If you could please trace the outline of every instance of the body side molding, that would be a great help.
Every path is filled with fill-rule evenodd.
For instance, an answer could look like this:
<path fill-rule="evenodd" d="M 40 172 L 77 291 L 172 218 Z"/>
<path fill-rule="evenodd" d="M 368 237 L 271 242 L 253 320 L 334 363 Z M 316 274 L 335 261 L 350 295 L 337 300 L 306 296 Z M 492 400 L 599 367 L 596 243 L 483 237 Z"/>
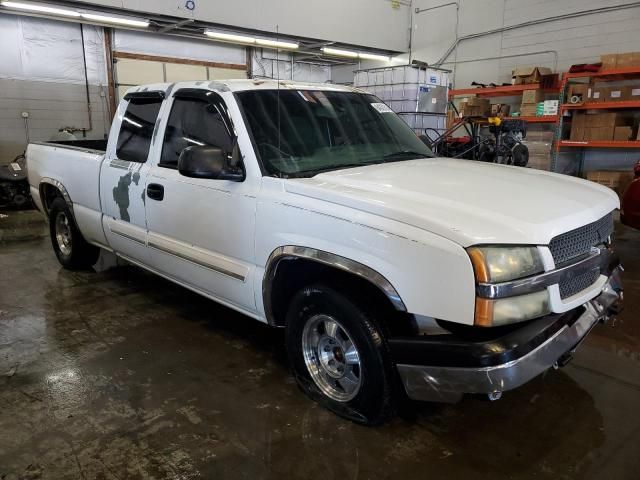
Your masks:
<path fill-rule="evenodd" d="M 313 248 L 289 245 L 276 248 L 270 255 L 265 266 L 265 273 L 262 284 L 263 301 L 268 324 L 275 325 L 271 303 L 271 287 L 277 271 L 277 267 L 280 261 L 289 258 L 300 258 L 320 263 L 360 277 L 371 283 L 381 290 L 389 300 L 397 311 L 406 312 L 406 307 L 397 291 L 385 277 L 368 266 L 342 256 Z"/>

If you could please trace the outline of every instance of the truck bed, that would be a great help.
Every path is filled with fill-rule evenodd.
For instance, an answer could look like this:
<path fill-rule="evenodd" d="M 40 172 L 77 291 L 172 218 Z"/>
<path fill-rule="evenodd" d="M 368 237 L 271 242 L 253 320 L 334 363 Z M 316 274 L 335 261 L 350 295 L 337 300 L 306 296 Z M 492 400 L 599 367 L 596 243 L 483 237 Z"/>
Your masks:
<path fill-rule="evenodd" d="M 28 145 L 26 153 L 27 168 L 31 194 L 37 206 L 41 211 L 45 211 L 40 194 L 40 187 L 43 183 L 63 185 L 73 205 L 75 217 L 82 231 L 91 232 L 99 225 L 100 213 L 100 168 L 105 155 L 104 142 L 100 141 L 85 141 L 69 142 L 32 143 Z M 102 151 L 96 148 L 103 147 Z"/>
<path fill-rule="evenodd" d="M 44 145 L 53 145 L 65 147 L 70 147 L 101 152 L 105 152 L 107 147 L 107 140 L 105 139 L 98 140 L 84 139 L 78 140 L 63 140 L 59 141 L 39 142 L 35 142 Z"/>

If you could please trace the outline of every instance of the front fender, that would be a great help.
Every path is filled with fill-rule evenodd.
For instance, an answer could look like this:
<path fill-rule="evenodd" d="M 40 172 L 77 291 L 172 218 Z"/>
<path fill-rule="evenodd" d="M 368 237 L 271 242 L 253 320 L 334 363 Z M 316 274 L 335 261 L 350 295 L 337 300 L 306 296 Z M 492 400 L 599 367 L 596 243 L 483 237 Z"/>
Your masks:
<path fill-rule="evenodd" d="M 375 273 L 375 277 L 383 278 L 390 288 L 384 291 L 399 301 L 409 313 L 472 325 L 474 320 L 475 300 L 475 283 L 472 265 L 466 252 L 461 246 L 447 239 L 405 224 L 330 204 L 331 211 L 317 211 L 317 207 L 325 207 L 324 203 L 315 201 L 314 210 L 276 202 L 258 202 L 256 232 L 256 262 L 258 266 L 255 289 L 257 309 L 265 312 L 263 289 L 271 259 L 288 246 L 311 254 L 316 257 L 330 254 L 333 263 L 348 269 L 347 264 L 353 263 L 358 264 Z M 345 220 L 347 216 L 358 217 L 358 222 Z"/>

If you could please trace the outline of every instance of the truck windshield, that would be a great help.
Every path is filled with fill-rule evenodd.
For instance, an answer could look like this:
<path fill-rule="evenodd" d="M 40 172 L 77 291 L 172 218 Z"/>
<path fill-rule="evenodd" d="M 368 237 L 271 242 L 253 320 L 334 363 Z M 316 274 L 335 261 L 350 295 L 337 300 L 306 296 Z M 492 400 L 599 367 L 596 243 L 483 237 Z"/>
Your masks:
<path fill-rule="evenodd" d="M 351 92 L 324 90 L 254 90 L 236 93 L 243 109 L 254 143 L 264 167 L 269 175 L 287 177 L 310 177 L 325 171 L 389 162 L 401 161 L 434 156 L 428 148 L 404 122 L 375 96 Z"/>

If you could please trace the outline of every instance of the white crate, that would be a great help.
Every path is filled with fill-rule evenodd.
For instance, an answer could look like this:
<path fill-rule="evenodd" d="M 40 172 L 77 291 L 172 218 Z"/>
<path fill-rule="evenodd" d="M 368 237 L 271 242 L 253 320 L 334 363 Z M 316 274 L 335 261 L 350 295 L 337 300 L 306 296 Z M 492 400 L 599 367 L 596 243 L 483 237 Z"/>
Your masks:
<path fill-rule="evenodd" d="M 394 112 L 417 112 L 417 101 L 413 100 L 394 100 L 390 102 L 390 106 Z"/>

